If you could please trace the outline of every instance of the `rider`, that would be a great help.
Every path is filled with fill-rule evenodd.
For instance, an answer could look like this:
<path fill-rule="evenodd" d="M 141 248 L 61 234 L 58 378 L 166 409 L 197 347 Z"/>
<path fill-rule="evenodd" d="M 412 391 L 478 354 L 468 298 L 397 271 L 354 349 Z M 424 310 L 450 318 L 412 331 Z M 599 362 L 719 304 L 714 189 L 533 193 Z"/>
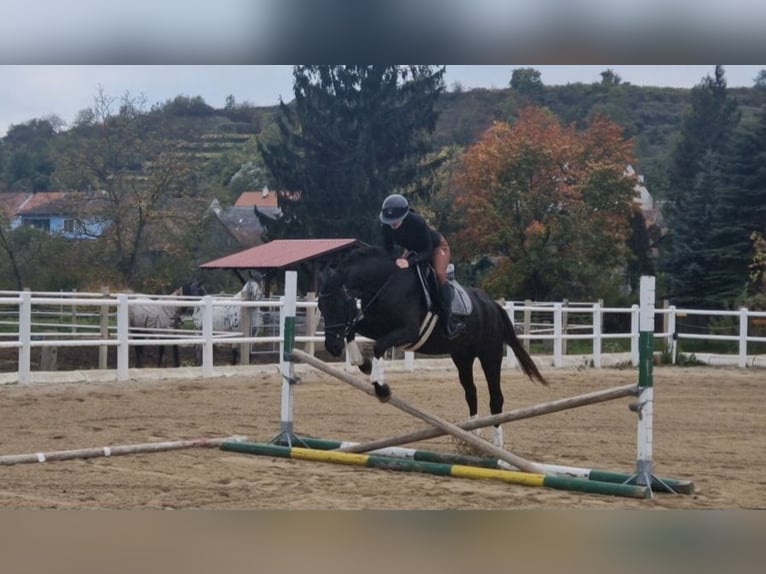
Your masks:
<path fill-rule="evenodd" d="M 406 198 L 399 194 L 392 194 L 384 199 L 379 217 L 382 227 L 384 248 L 391 254 L 394 250 L 394 243 L 406 249 L 408 253 L 404 256 L 397 258 L 396 263 L 399 268 L 407 268 L 412 263 L 432 262 L 439 286 L 439 296 L 444 322 L 444 333 L 450 340 L 458 336 L 464 325 L 453 316 L 451 309 L 453 290 L 447 279 L 447 268 L 450 258 L 450 248 L 444 236 L 430 227 L 421 215 L 411 208 Z"/>

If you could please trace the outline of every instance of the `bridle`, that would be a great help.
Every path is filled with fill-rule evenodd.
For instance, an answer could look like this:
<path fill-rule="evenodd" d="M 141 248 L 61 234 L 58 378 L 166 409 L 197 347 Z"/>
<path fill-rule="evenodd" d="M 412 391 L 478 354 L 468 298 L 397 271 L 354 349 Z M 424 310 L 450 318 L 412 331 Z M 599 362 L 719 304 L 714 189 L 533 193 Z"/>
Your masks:
<path fill-rule="evenodd" d="M 345 285 L 341 285 L 326 292 L 320 292 L 318 296 L 318 300 L 335 296 L 342 295 L 345 306 L 345 317 L 343 322 L 335 323 L 329 325 L 325 325 L 325 334 L 339 339 L 343 338 L 349 340 L 359 322 L 364 319 L 366 310 L 371 306 L 395 276 L 391 274 L 362 309 L 360 309 L 356 302 L 356 298 L 351 295 Z M 350 314 L 349 309 L 353 306 L 354 312 Z M 335 329 L 342 326 L 343 332 Z"/>
<path fill-rule="evenodd" d="M 343 322 L 341 322 L 325 325 L 325 332 L 326 336 L 331 336 L 337 339 L 348 339 L 353 332 L 356 326 L 363 318 L 362 313 L 357 306 L 356 301 L 349 293 L 345 285 L 340 286 L 327 292 L 320 292 L 318 296 L 319 301 L 332 297 L 341 296 L 343 299 L 345 316 Z M 350 314 L 349 310 L 353 306 L 354 312 Z"/>

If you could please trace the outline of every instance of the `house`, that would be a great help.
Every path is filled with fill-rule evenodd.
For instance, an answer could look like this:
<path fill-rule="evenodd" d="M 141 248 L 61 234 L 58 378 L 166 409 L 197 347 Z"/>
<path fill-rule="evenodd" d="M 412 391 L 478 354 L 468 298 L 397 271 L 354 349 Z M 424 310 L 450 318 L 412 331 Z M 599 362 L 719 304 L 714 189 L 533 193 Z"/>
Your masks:
<path fill-rule="evenodd" d="M 20 224 L 35 227 L 46 231 L 51 234 L 58 234 L 68 239 L 95 239 L 102 236 L 109 223 L 102 214 L 105 200 L 100 192 L 41 192 L 35 194 L 21 206 L 17 213 L 20 219 Z"/>
<path fill-rule="evenodd" d="M 275 220 L 281 217 L 282 213 L 278 205 L 278 193 L 265 187 L 260 191 L 246 191 L 241 194 L 232 207 L 221 207 L 219 200 L 213 200 L 210 207 L 216 217 L 232 237 L 242 246 L 255 246 L 262 242 L 263 229 L 256 211 L 269 218 Z"/>
<path fill-rule="evenodd" d="M 3 223 L 12 229 L 13 229 L 19 226 L 20 222 L 19 216 L 17 214 L 18 210 L 29 197 L 30 193 L 0 193 L 0 212 L 4 217 Z"/>
<path fill-rule="evenodd" d="M 108 223 L 99 213 L 103 200 L 100 193 L 72 192 L 38 192 L 25 195 L 22 201 L 19 197 L 5 199 L 4 206 L 9 214 L 10 229 L 15 229 L 23 226 L 34 227 L 52 235 L 60 235 L 69 239 L 95 239 L 102 235 Z M 17 196 L 21 194 L 2 194 Z"/>

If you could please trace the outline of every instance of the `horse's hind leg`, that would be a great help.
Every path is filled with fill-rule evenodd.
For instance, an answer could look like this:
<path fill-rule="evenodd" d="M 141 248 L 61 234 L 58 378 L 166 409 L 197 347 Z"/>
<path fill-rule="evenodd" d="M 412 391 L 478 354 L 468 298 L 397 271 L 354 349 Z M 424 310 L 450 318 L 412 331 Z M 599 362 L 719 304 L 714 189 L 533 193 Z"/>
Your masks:
<path fill-rule="evenodd" d="M 501 413 L 504 405 L 504 398 L 501 387 L 501 377 L 503 353 L 501 348 L 497 353 L 485 353 L 479 357 L 481 365 L 487 381 L 490 400 L 490 413 L 493 415 Z M 492 442 L 497 446 L 502 447 L 504 442 L 503 432 L 500 425 L 496 425 L 493 430 Z"/>
<path fill-rule="evenodd" d="M 469 416 L 472 420 L 478 416 L 478 407 L 477 390 L 474 382 L 473 371 L 474 356 L 466 356 L 452 355 L 452 359 L 458 370 L 459 380 L 464 391 L 464 395 L 469 411 Z M 472 432 L 477 436 L 481 436 L 481 429 L 474 429 Z"/>

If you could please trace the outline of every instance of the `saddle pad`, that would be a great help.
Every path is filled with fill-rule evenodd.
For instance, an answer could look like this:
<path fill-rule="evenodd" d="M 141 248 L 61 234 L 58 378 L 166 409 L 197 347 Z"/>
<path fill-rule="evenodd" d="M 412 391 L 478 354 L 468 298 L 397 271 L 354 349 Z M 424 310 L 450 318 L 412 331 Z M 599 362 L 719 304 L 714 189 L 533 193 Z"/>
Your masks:
<path fill-rule="evenodd" d="M 454 293 L 451 306 L 451 312 L 457 316 L 469 316 L 472 312 L 472 302 L 466 290 L 455 280 L 451 280 L 448 282 L 452 285 Z"/>

